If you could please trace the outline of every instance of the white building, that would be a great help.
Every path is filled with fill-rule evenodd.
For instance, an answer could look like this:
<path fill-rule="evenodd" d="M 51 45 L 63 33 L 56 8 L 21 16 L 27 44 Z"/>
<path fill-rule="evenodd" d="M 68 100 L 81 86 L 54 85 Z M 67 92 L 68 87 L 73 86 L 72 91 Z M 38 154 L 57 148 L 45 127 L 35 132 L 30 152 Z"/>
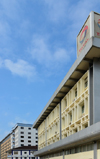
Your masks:
<path fill-rule="evenodd" d="M 14 126 L 16 127 L 13 127 L 11 135 L 11 149 L 24 146 L 37 146 L 38 144 L 38 135 L 37 130 L 32 128 L 32 124 L 28 124 L 18 123 Z"/>
<path fill-rule="evenodd" d="M 34 152 L 37 151 L 37 146 L 24 146 L 22 147 L 14 148 L 8 151 L 7 152 L 7 159 L 38 159 L 38 157 L 34 157 Z"/>

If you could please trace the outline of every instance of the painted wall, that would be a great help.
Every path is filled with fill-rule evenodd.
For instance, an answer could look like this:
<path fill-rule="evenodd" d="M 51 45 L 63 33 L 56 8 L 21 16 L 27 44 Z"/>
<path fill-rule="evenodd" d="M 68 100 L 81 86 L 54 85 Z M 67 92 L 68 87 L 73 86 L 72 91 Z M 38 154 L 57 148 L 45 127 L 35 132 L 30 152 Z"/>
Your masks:
<path fill-rule="evenodd" d="M 11 138 L 11 147 L 12 149 L 14 144 L 16 146 L 14 147 L 19 147 L 23 144 L 25 146 L 31 145 L 32 146 L 38 145 L 39 144 L 35 142 L 39 140 L 35 138 L 39 136 L 37 134 L 36 136 L 37 130 L 32 128 L 32 126 L 31 128 L 30 126 L 31 130 L 29 130 L 29 127 L 26 127 L 22 126 L 23 127 L 25 128 L 23 129 L 21 129 L 21 125 L 20 127 L 19 125 L 14 131 L 14 135 L 15 133 L 14 138 L 12 133 Z M 22 131 L 23 133 L 24 134 L 21 133 Z M 23 137 L 24 138 L 21 137 L 22 135 Z M 30 141 L 32 142 L 27 142 Z"/>
<path fill-rule="evenodd" d="M 65 158 L 66 159 L 93 159 L 93 151 L 86 151 L 88 152 L 79 153 L 70 155 L 66 155 Z"/>
<path fill-rule="evenodd" d="M 97 159 L 100 159 L 100 149 L 98 149 L 97 152 Z"/>
<path fill-rule="evenodd" d="M 89 126 L 89 99 L 88 101 L 89 95 L 89 91 L 88 93 L 89 87 L 89 72 L 87 71 L 82 77 L 74 86 L 65 96 L 61 101 L 61 123 L 62 138 L 64 138 L 81 130 Z M 53 143 L 58 141 L 60 138 L 60 123 L 59 110 L 59 106 L 60 104 L 58 104 L 51 112 L 47 117 L 41 124 L 38 129 L 38 149 L 41 149 Z"/>

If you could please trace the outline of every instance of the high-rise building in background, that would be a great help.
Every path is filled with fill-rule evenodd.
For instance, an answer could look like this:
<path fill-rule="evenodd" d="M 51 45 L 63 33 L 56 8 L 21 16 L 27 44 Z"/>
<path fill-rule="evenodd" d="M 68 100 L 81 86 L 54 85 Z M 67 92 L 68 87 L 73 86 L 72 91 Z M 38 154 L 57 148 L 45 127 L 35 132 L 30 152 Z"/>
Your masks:
<path fill-rule="evenodd" d="M 40 159 L 100 159 L 100 14 L 95 12 L 91 12 L 84 24 L 77 37 L 77 58 L 75 62 L 68 72 L 63 80 L 60 84 L 47 104 L 33 125 L 33 129 L 34 128 L 38 129 L 38 151 L 34 155 L 40 157 Z"/>
<path fill-rule="evenodd" d="M 14 126 L 16 127 L 13 127 L 11 135 L 11 148 L 14 148 L 22 146 L 34 146 L 38 145 L 38 135 L 37 130 L 32 128 L 32 124 L 28 124 L 18 123 Z"/>
<path fill-rule="evenodd" d="M 32 124 L 17 123 L 12 129 L 11 133 L 10 133 L 1 141 L 0 146 L 1 156 L 0 154 L 1 158 L 0 159 L 5 159 L 9 158 L 14 159 L 12 158 L 17 159 L 22 159 L 22 157 L 28 157 L 24 159 L 34 159 L 34 154 L 33 152 L 37 150 L 38 142 L 38 134 L 36 129 L 33 129 Z"/>

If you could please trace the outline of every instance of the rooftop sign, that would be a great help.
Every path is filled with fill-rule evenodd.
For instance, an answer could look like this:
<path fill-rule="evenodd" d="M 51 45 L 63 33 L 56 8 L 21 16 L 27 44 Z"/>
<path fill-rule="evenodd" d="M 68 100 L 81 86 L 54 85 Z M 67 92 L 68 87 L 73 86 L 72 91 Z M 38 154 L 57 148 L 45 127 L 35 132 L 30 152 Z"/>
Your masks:
<path fill-rule="evenodd" d="M 95 37 L 100 38 L 100 14 L 93 12 L 91 12 L 83 26 L 77 37 L 77 56 L 79 56 L 81 52 L 85 47 L 87 44 L 87 43 L 91 37 Z"/>

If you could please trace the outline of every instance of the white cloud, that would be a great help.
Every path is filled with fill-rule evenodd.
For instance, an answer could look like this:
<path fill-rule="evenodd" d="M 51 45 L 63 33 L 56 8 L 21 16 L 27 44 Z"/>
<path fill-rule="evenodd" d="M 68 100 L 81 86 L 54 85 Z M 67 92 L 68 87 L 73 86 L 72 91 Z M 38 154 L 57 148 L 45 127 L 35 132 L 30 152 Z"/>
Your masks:
<path fill-rule="evenodd" d="M 65 20 L 63 19 L 67 16 L 66 11 L 68 9 L 66 9 L 68 5 L 68 1 L 64 0 L 60 1 L 62 0 L 54 0 L 56 1 L 52 0 L 44 0 L 46 4 L 47 4 L 49 8 L 48 13 L 49 13 L 49 17 L 52 21 L 56 22 L 60 20 Z"/>
<path fill-rule="evenodd" d="M 37 74 L 35 66 L 29 64 L 27 61 L 19 59 L 17 62 L 14 62 L 8 59 L 2 60 L 4 59 L 0 58 L 0 68 L 5 68 L 9 70 L 12 74 L 17 75 L 19 76 L 28 78 L 28 79 L 32 77 L 35 78 Z"/>
<path fill-rule="evenodd" d="M 12 72 L 12 74 L 15 74 L 23 77 L 24 76 L 29 78 L 34 75 L 36 75 L 36 71 L 34 66 L 32 66 L 27 62 L 23 60 L 19 60 L 15 63 L 8 59 L 6 59 L 5 61 L 4 59 L 4 64 L 5 68 L 6 68 Z"/>
<path fill-rule="evenodd" d="M 60 47 L 59 49 L 59 47 L 55 49 L 53 48 L 52 46 L 52 50 L 49 47 L 49 45 L 47 41 L 48 41 L 47 39 L 40 37 L 36 36 L 38 37 L 35 36 L 32 41 L 31 47 L 28 50 L 29 53 L 31 53 L 33 59 L 34 59 L 39 63 L 47 67 L 51 68 L 52 65 L 54 69 L 58 64 L 64 64 L 65 62 L 69 62 L 70 60 L 70 58 L 68 53 L 65 49 Z M 53 51 L 52 51 L 53 49 L 55 50 Z"/>

